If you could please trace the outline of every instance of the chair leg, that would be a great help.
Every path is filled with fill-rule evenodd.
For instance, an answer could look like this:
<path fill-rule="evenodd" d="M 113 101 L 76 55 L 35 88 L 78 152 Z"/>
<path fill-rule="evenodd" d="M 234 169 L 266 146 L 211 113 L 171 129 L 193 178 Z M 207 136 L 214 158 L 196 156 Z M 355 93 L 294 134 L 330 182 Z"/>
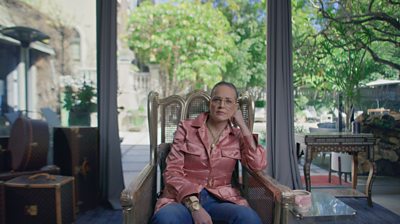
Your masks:
<path fill-rule="evenodd" d="M 342 185 L 342 181 L 341 176 L 342 175 L 341 168 L 341 159 L 339 155 L 338 160 L 338 166 L 339 170 L 338 168 L 339 172 L 338 170 L 339 180 L 339 184 Z"/>
<path fill-rule="evenodd" d="M 330 184 L 331 182 L 331 177 L 332 169 L 331 164 L 332 166 L 332 160 L 331 162 L 332 158 L 332 156 L 329 161 L 329 169 L 328 180 Z"/>

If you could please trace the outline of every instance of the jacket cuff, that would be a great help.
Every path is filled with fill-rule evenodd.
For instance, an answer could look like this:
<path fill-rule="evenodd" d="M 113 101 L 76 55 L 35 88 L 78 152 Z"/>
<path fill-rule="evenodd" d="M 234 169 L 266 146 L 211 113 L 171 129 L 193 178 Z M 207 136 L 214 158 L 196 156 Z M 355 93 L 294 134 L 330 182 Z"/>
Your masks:
<path fill-rule="evenodd" d="M 177 197 L 177 201 L 182 202 L 184 198 L 190 195 L 198 195 L 199 192 L 198 189 L 199 186 L 196 184 L 189 184 L 184 186 L 180 189 L 178 194 Z"/>
<path fill-rule="evenodd" d="M 257 147 L 258 143 L 258 134 L 253 134 L 251 135 L 243 136 L 244 143 L 249 146 L 253 145 L 251 143 L 251 141 L 255 141 L 254 142 Z M 255 150 L 257 149 L 252 149 Z"/>

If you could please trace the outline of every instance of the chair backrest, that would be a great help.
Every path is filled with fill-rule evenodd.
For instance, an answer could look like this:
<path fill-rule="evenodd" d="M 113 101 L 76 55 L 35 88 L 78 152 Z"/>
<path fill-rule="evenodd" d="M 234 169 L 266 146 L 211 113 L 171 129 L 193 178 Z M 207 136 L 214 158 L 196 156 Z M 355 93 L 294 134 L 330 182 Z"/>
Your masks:
<path fill-rule="evenodd" d="M 344 173 L 351 173 L 353 157 L 349 154 L 347 153 L 331 152 L 331 162 L 330 169 L 334 171 L 339 171 L 339 170 Z M 340 158 L 340 164 L 339 162 L 339 157 Z"/>
<path fill-rule="evenodd" d="M 159 164 L 161 174 L 167 166 L 165 161 L 170 149 L 170 144 L 173 140 L 174 134 L 177 128 L 178 123 L 182 120 L 196 118 L 201 113 L 209 110 L 209 105 L 210 95 L 204 91 L 198 90 L 190 93 L 184 97 L 176 95 L 169 96 L 165 98 L 159 98 L 159 94 L 156 92 L 150 92 L 148 100 L 148 107 L 149 127 L 151 152 L 152 156 L 150 161 Z M 253 128 L 254 116 L 254 104 L 250 95 L 246 92 L 241 94 L 238 100 L 243 116 L 250 130 Z M 158 182 L 160 190 L 164 187 L 163 183 L 162 174 Z M 235 173 L 236 177 L 238 174 L 236 171 Z"/>
<path fill-rule="evenodd" d="M 185 97 L 174 95 L 163 98 L 159 98 L 159 94 L 156 92 L 150 92 L 148 99 L 148 116 L 151 154 L 152 154 L 151 162 L 157 162 L 157 149 L 159 144 L 164 143 L 171 143 L 173 140 L 174 134 L 180 121 L 186 119 L 193 119 L 199 115 L 200 113 L 208 111 L 210 97 L 208 93 L 204 91 L 198 90 L 190 93 Z M 241 94 L 238 100 L 239 102 L 239 106 L 243 114 L 243 116 L 250 130 L 252 131 L 254 119 L 254 103 L 250 95 L 246 92 Z"/>

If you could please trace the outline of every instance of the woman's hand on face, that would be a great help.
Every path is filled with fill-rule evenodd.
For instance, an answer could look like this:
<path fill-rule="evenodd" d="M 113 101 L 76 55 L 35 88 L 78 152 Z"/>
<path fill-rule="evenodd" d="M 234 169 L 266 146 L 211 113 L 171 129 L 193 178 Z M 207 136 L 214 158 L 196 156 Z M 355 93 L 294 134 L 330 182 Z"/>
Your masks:
<path fill-rule="evenodd" d="M 201 208 L 197 211 L 195 211 L 191 213 L 192 215 L 193 221 L 194 219 L 194 224 L 212 224 L 212 220 L 210 216 L 204 208 Z"/>
<path fill-rule="evenodd" d="M 239 109 L 238 108 L 232 117 L 232 121 L 234 125 L 238 125 L 239 127 L 243 127 L 245 124 L 246 126 L 241 110 Z"/>

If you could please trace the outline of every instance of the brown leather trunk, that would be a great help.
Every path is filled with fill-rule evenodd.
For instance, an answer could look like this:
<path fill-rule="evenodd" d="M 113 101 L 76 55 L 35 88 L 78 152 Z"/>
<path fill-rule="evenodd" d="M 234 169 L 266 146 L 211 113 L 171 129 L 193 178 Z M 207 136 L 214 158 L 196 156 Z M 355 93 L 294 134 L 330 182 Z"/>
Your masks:
<path fill-rule="evenodd" d="M 47 123 L 44 121 L 38 120 L 34 120 L 27 118 L 23 117 L 19 117 L 13 124 L 8 144 L 8 149 L 11 153 L 11 166 L 14 171 L 18 171 L 35 170 L 39 169 L 47 164 L 47 155 L 49 143 L 49 131 Z"/>
<path fill-rule="evenodd" d="M 51 175 L 42 172 L 41 174 L 20 176 L 5 182 L 6 206 L 6 223 L 25 223 L 36 224 L 55 223 L 59 224 L 66 223 L 73 223 L 75 220 L 75 215 L 74 178 L 65 176 Z"/>
<path fill-rule="evenodd" d="M 80 212 L 95 208 L 99 202 L 99 158 L 98 135 L 98 129 L 94 127 L 54 127 L 54 164 L 60 167 L 60 171 L 61 175 L 74 176 L 76 184 L 76 190 L 78 207 Z"/>

